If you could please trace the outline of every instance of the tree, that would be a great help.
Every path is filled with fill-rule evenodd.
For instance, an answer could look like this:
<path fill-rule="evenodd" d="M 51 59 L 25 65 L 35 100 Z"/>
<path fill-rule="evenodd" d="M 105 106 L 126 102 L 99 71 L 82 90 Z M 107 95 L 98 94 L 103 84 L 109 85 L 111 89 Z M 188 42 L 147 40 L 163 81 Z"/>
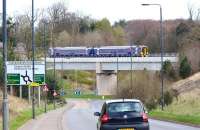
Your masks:
<path fill-rule="evenodd" d="M 164 62 L 163 68 L 164 74 L 168 77 L 172 79 L 175 79 L 176 77 L 176 73 L 170 61 L 168 60 Z"/>
<path fill-rule="evenodd" d="M 51 101 L 53 98 L 54 88 L 54 84 L 55 86 L 56 93 L 57 92 L 59 92 L 60 88 L 59 84 L 58 86 L 58 81 L 60 77 L 56 76 L 55 78 L 53 75 L 53 71 L 52 70 L 48 71 L 47 70 L 46 78 L 46 82 L 48 85 L 49 90 L 48 97 Z"/>
<path fill-rule="evenodd" d="M 31 49 L 32 49 L 31 42 L 31 28 L 30 17 L 29 19 L 28 14 L 24 14 L 26 15 L 20 15 L 15 18 L 17 23 L 18 23 L 18 30 L 16 36 L 17 34 L 17 37 L 18 41 L 24 44 L 25 52 L 26 50 L 26 55 L 28 59 L 31 59 L 32 54 Z"/>
<path fill-rule="evenodd" d="M 97 22 L 96 21 L 95 29 L 98 30 L 106 32 L 112 32 L 112 28 L 110 23 L 108 19 L 107 18 L 103 18 L 103 19 Z"/>
<path fill-rule="evenodd" d="M 86 46 L 101 46 L 102 44 L 103 43 L 104 43 L 102 36 L 98 31 L 92 31 L 94 32 L 89 32 L 87 33 L 83 36 L 84 42 Z"/>
<path fill-rule="evenodd" d="M 123 29 L 127 24 L 127 23 L 125 19 L 123 19 L 119 20 L 119 21 L 114 23 L 114 27 L 121 26 Z"/>
<path fill-rule="evenodd" d="M 189 26 L 185 23 L 182 22 L 177 26 L 176 31 L 176 35 L 179 36 L 183 35 L 184 34 L 189 32 L 190 30 Z"/>
<path fill-rule="evenodd" d="M 95 26 L 95 30 L 100 32 L 102 36 L 103 40 L 105 43 L 111 45 L 109 44 L 113 43 L 113 36 L 112 27 L 108 19 L 107 18 L 103 18 L 102 20 L 96 22 Z"/>
<path fill-rule="evenodd" d="M 118 25 L 119 26 L 114 27 L 113 29 L 113 33 L 115 40 L 115 44 L 120 45 L 122 45 L 126 43 L 125 37 L 125 33 L 123 28 L 122 27 Z"/>
<path fill-rule="evenodd" d="M 194 6 L 190 4 L 188 4 L 188 7 L 189 19 L 190 20 L 192 21 L 194 17 L 195 13 Z"/>
<path fill-rule="evenodd" d="M 56 42 L 58 46 L 69 46 L 70 45 L 71 37 L 67 31 L 63 31 L 60 33 L 59 34 L 55 42 Z"/>
<path fill-rule="evenodd" d="M 15 54 L 14 53 L 14 47 L 16 47 L 16 42 L 15 44 L 16 38 L 15 34 L 16 32 L 15 33 L 16 22 L 15 24 L 12 17 L 9 17 L 7 21 L 7 26 L 8 28 L 7 29 L 8 33 L 7 31 L 8 37 L 8 60 L 15 60 L 16 58 Z"/>
<path fill-rule="evenodd" d="M 186 56 L 181 60 L 180 64 L 179 75 L 183 78 L 188 78 L 186 77 L 190 76 L 191 72 L 191 67 L 189 62 L 188 61 L 187 57 Z"/>
<path fill-rule="evenodd" d="M 80 30 L 79 28 L 80 32 L 81 33 L 85 33 L 90 31 L 91 29 L 92 20 L 88 17 L 83 17 L 82 19 L 81 17 L 80 24 Z"/>

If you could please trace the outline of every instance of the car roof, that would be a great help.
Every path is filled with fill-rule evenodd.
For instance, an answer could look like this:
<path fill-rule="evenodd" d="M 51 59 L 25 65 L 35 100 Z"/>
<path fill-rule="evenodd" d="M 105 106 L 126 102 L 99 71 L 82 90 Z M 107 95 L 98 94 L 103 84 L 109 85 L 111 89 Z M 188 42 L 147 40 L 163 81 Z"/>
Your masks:
<path fill-rule="evenodd" d="M 137 99 L 114 99 L 112 100 L 108 100 L 105 102 L 106 104 L 118 102 L 139 102 L 140 104 L 141 101 Z"/>

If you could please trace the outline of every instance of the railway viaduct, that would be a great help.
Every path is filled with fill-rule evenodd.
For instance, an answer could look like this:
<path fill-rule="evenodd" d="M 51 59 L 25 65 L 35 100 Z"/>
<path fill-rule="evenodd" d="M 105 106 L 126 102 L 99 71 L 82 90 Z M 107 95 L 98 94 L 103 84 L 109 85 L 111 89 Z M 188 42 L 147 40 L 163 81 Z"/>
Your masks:
<path fill-rule="evenodd" d="M 105 57 L 85 58 L 54 58 L 47 58 L 46 61 L 47 65 L 47 69 L 53 69 L 54 67 L 54 59 L 55 61 L 55 69 L 58 70 L 62 70 L 60 69 L 67 70 L 91 70 L 96 71 L 96 83 L 97 91 L 98 95 L 111 95 L 115 93 L 113 90 L 116 90 L 117 82 L 117 71 L 120 70 L 144 70 L 144 69 L 152 71 L 159 71 L 161 68 L 161 57 L 155 56 L 151 57 Z M 172 56 L 164 56 L 163 61 L 169 60 L 175 66 L 178 61 L 178 57 L 176 55 Z"/>

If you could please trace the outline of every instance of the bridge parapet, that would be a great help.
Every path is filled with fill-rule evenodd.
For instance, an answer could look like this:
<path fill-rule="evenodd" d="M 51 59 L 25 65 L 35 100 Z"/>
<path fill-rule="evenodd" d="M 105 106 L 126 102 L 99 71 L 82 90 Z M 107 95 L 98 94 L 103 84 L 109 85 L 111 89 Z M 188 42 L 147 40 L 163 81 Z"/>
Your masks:
<path fill-rule="evenodd" d="M 131 58 L 129 57 L 117 57 L 119 58 L 113 57 L 103 57 L 99 58 L 98 57 L 94 58 L 57 58 L 55 59 L 56 65 L 56 69 L 62 69 L 62 65 L 64 70 L 96 70 L 98 74 L 99 72 L 103 70 L 105 71 L 110 70 L 117 70 L 117 66 L 118 66 L 118 70 L 131 70 Z M 161 66 L 161 58 L 159 57 L 132 57 L 132 69 L 135 70 L 141 70 L 145 69 L 150 70 L 160 70 Z M 53 69 L 54 62 L 53 58 L 47 58 L 47 68 L 49 69 Z M 178 61 L 178 57 L 164 57 L 164 61 L 168 60 L 171 61 L 174 66 Z"/>

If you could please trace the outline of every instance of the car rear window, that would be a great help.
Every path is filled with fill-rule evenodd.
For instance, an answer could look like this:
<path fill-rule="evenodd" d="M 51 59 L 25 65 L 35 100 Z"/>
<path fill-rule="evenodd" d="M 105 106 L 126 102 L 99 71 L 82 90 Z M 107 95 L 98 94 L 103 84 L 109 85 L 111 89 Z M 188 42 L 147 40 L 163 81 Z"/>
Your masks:
<path fill-rule="evenodd" d="M 113 113 L 128 112 L 140 112 L 142 111 L 142 107 L 140 103 L 138 102 L 114 102 L 116 103 L 111 103 L 108 105 L 108 109 L 107 109 L 109 113 Z"/>

